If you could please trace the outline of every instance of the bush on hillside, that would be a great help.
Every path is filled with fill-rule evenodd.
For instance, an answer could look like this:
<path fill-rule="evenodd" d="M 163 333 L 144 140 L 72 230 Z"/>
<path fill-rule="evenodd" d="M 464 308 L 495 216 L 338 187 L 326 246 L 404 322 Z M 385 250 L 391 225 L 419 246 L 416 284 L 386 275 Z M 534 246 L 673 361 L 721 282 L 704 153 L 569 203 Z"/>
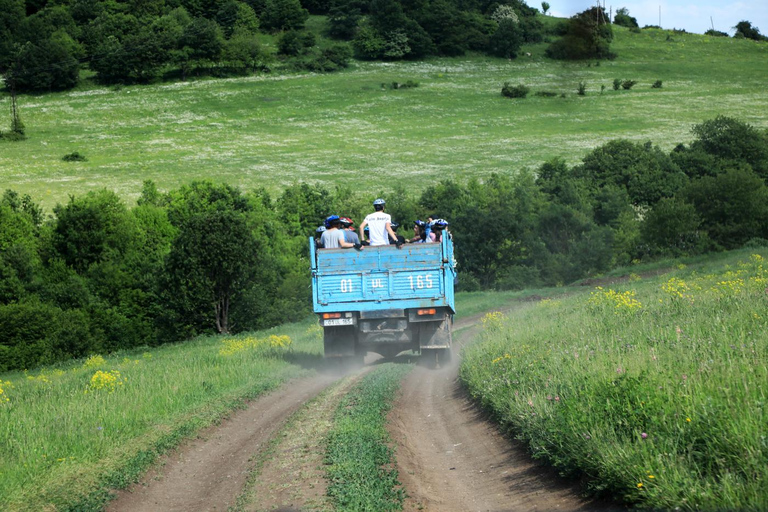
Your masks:
<path fill-rule="evenodd" d="M 661 198 L 646 215 L 641 230 L 643 242 L 649 255 L 673 256 L 692 255 L 701 253 L 709 248 L 709 239 L 706 232 L 701 228 L 702 220 L 693 205 L 677 198 Z"/>
<path fill-rule="evenodd" d="M 681 197 L 695 206 L 697 212 L 703 221 L 702 227 L 708 234 L 711 240 L 724 249 L 732 249 L 740 247 L 752 238 L 768 238 L 768 188 L 763 180 L 750 169 L 730 169 L 716 176 L 707 176 L 691 181 L 681 193 Z"/>
<path fill-rule="evenodd" d="M 695 151 L 699 149 L 713 156 L 728 166 L 733 167 L 737 166 L 741 163 L 747 163 L 759 176 L 768 181 L 768 134 L 760 131 L 748 124 L 728 116 L 717 116 L 717 117 L 694 126 L 692 130 L 696 138 L 691 144 L 691 149 Z"/>
<path fill-rule="evenodd" d="M 506 97 L 513 98 L 525 98 L 530 90 L 528 87 L 522 84 L 517 85 L 513 85 L 506 81 L 501 90 L 501 94 Z"/>
<path fill-rule="evenodd" d="M 614 17 L 614 24 L 625 27 L 630 28 L 638 28 L 638 24 L 636 18 L 630 16 L 628 8 L 622 7 L 623 8 L 618 8 Z"/>
<path fill-rule="evenodd" d="M 760 33 L 758 28 L 752 26 L 751 22 L 747 21 L 741 21 L 734 27 L 735 31 L 734 37 L 737 38 L 737 37 L 749 39 L 757 41 L 763 41 L 768 39 Z"/>
<path fill-rule="evenodd" d="M 87 158 L 83 155 L 76 151 L 71 153 L 67 154 L 62 157 L 62 161 L 69 162 L 80 162 L 87 161 Z"/>
<path fill-rule="evenodd" d="M 279 37 L 277 42 L 278 54 L 289 56 L 297 56 L 306 52 L 307 49 L 315 46 L 316 42 L 314 34 L 310 32 L 294 30 L 290 30 L 285 32 Z"/>
<path fill-rule="evenodd" d="M 593 7 L 569 19 L 566 26 L 566 33 L 558 40 L 548 46 L 545 52 L 547 57 L 560 60 L 612 59 L 617 55 L 610 51 L 610 43 L 614 37 L 605 12 L 601 7 Z"/>
<path fill-rule="evenodd" d="M 339 43 L 323 49 L 314 48 L 307 52 L 291 64 L 294 69 L 316 72 L 333 72 L 348 67 L 350 61 L 352 57 L 352 50 L 348 44 L 344 43 Z"/>
<path fill-rule="evenodd" d="M 500 21 L 496 30 L 489 38 L 488 49 L 490 54 L 498 57 L 510 59 L 516 58 L 523 42 L 523 36 L 519 22 L 510 18 L 505 18 Z"/>
<path fill-rule="evenodd" d="M 640 206 L 651 206 L 664 197 L 673 197 L 687 182 L 686 176 L 668 155 L 650 143 L 641 144 L 626 140 L 614 140 L 594 149 L 583 158 L 582 164 L 574 168 L 574 176 L 587 180 L 590 189 L 599 190 L 610 184 L 626 190 L 633 205 Z"/>
<path fill-rule="evenodd" d="M 637 84 L 637 81 L 633 80 L 626 80 L 621 83 L 621 87 L 625 90 L 630 90 L 633 86 Z"/>

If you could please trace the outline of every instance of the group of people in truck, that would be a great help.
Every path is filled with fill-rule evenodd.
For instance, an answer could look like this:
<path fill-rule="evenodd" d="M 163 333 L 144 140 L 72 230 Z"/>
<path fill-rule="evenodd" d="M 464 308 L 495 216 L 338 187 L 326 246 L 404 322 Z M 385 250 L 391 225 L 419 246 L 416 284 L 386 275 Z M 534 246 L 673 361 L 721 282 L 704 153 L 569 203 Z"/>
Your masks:
<path fill-rule="evenodd" d="M 353 248 L 360 250 L 366 245 L 375 246 L 394 245 L 400 249 L 404 243 L 428 243 L 441 242 L 443 233 L 447 233 L 448 222 L 442 219 L 434 219 L 430 217 L 427 221 L 415 220 L 413 228 L 413 237 L 409 239 L 397 234 L 398 224 L 392 221 L 391 216 L 384 211 L 386 203 L 383 199 L 377 199 L 373 202 L 374 212 L 366 216 L 358 228 L 359 234 L 355 231 L 353 221 L 349 218 L 332 215 L 325 219 L 324 225 L 317 228 L 315 238 L 318 248 Z"/>

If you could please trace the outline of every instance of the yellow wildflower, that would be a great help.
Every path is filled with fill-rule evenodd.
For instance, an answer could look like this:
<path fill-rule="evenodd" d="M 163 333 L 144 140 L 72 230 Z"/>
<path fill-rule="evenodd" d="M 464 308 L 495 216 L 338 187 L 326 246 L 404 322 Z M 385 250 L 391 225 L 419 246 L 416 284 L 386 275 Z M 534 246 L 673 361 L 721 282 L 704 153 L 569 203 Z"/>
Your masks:
<path fill-rule="evenodd" d="M 107 372 L 99 370 L 92 376 L 88 386 L 85 391 L 85 393 L 100 391 L 106 391 L 110 394 L 120 387 L 123 386 L 127 379 L 121 376 L 120 371 L 114 370 Z"/>
<path fill-rule="evenodd" d="M 83 365 L 83 368 L 90 369 L 102 367 L 106 365 L 106 361 L 102 356 L 98 355 L 94 355 L 88 358 L 87 358 Z"/>

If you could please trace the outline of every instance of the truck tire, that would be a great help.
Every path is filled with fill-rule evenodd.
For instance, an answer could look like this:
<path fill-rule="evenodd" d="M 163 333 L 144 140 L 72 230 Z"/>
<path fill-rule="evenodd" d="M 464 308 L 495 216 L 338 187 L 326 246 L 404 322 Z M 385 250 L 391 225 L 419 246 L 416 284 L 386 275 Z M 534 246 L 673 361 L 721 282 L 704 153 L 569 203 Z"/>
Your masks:
<path fill-rule="evenodd" d="M 452 359 L 452 349 L 450 348 L 436 349 L 422 349 L 422 359 L 427 367 L 438 369 L 448 365 Z"/>

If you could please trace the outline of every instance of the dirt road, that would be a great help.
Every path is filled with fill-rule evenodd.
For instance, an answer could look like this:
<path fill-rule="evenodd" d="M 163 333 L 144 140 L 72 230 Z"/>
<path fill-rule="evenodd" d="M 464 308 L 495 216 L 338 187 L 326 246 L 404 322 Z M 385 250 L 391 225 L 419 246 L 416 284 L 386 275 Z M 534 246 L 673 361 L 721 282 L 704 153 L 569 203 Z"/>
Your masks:
<path fill-rule="evenodd" d="M 400 479 L 408 495 L 406 510 L 422 510 L 438 512 L 469 511 L 594 510 L 606 507 L 579 499 L 577 490 L 562 483 L 553 472 L 540 467 L 527 456 L 522 448 L 500 434 L 464 395 L 457 380 L 458 360 L 451 365 L 437 370 L 419 366 L 404 381 L 401 395 L 390 415 L 390 430 L 395 446 Z M 167 457 L 139 483 L 124 491 L 108 507 L 108 511 L 203 511 L 226 510 L 234 505 L 242 492 L 253 463 L 292 414 L 342 377 L 326 374 L 292 383 L 255 401 L 246 409 L 237 412 L 221 425 L 211 428 Z M 317 474 L 303 482 L 291 479 L 293 502 L 280 510 L 304 510 L 315 509 L 300 496 L 316 496 Z M 260 502 L 257 495 L 247 510 L 276 509 L 275 499 Z M 467 342 L 472 335 L 471 320 L 464 320 L 464 329 L 455 337 L 458 344 Z M 296 457 L 296 464 L 305 464 L 312 457 Z M 293 474 L 309 474 L 308 468 L 297 468 Z M 292 470 L 283 466 L 279 471 L 287 474 Z M 320 450 L 323 444 L 316 443 L 313 449 Z M 273 474 L 267 479 L 280 481 Z M 291 437 L 284 430 L 280 436 Z"/>
<path fill-rule="evenodd" d="M 389 429 L 396 446 L 399 477 L 408 494 L 405 509 L 433 512 L 498 511 L 549 511 L 606 510 L 606 505 L 580 499 L 576 488 L 561 481 L 551 469 L 544 468 L 530 458 L 518 443 L 502 436 L 494 424 L 490 423 L 465 394 L 458 381 L 458 362 L 455 358 L 451 365 L 438 370 L 416 367 L 403 382 L 401 396 L 390 414 Z M 456 337 L 457 345 L 467 341 L 471 334 L 471 329 Z"/>

